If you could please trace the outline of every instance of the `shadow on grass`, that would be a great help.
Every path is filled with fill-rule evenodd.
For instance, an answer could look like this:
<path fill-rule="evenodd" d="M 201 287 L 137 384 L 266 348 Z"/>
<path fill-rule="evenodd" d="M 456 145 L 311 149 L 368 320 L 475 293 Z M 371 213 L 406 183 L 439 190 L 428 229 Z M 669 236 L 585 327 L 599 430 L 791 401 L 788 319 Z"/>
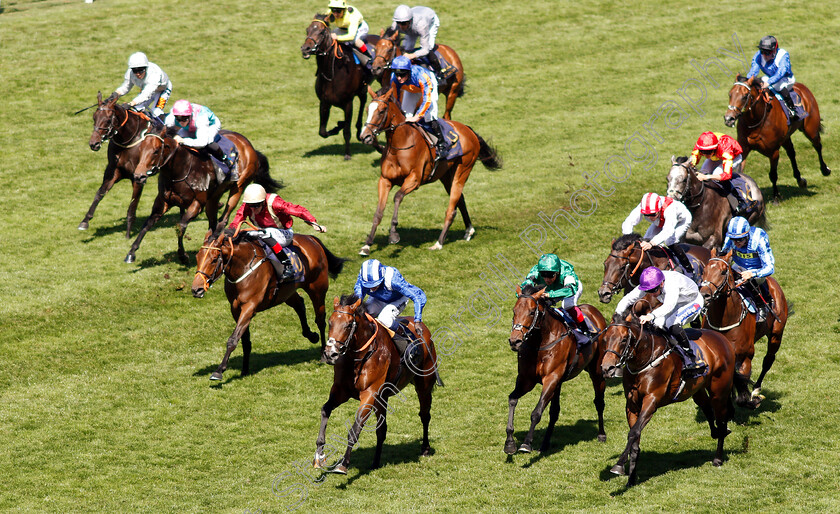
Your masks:
<path fill-rule="evenodd" d="M 98 238 L 115 234 L 125 234 L 126 224 L 126 218 L 122 217 L 114 226 L 102 226 L 88 232 L 89 236 L 81 241 L 83 243 L 89 243 Z M 150 233 L 165 229 L 175 229 L 181 216 L 177 208 L 167 212 L 154 226 L 146 235 L 147 238 Z M 187 225 L 187 232 L 185 235 L 185 241 L 190 240 L 190 229 L 197 225 L 201 231 L 202 238 L 207 229 L 207 218 L 203 211 L 197 218 Z M 137 236 L 145 223 L 148 216 L 138 216 L 133 224 L 132 229 L 131 236 L 125 240 L 130 244 Z M 173 240 L 177 246 L 177 236 L 172 232 Z M 90 224 L 94 224 L 93 219 Z"/>
<path fill-rule="evenodd" d="M 795 185 L 785 185 L 777 183 L 777 187 L 783 203 L 784 200 L 799 197 L 809 197 L 817 195 L 817 193 L 810 190 L 801 188 Z M 772 185 L 771 187 L 761 188 L 762 193 L 766 203 L 770 205 L 773 201 Z M 821 175 L 817 169 L 817 176 L 821 176 Z M 792 183 L 796 181 L 791 178 Z M 803 178 L 808 178 L 803 175 Z"/>
<path fill-rule="evenodd" d="M 422 458 L 421 453 L 421 444 L 422 440 L 418 438 L 413 441 L 394 444 L 389 444 L 387 436 L 382 448 L 381 463 L 382 466 L 403 464 L 417 462 Z M 337 489 L 345 489 L 349 487 L 358 479 L 371 473 L 377 470 L 371 467 L 373 460 L 376 448 L 375 442 L 368 446 L 354 449 L 351 454 L 351 469 L 356 466 L 352 463 L 362 463 L 357 469 L 358 473 L 349 477 L 345 483 L 336 486 Z M 432 449 L 430 457 L 435 454 L 434 448 Z"/>
<path fill-rule="evenodd" d="M 337 144 L 331 144 L 323 145 L 303 153 L 301 157 L 308 158 L 319 156 L 339 156 L 343 158 L 344 154 L 344 142 Z M 351 141 L 350 146 L 350 155 L 354 156 L 362 154 L 368 154 L 373 153 L 379 155 L 373 146 Z"/>
<path fill-rule="evenodd" d="M 689 450 L 676 453 L 663 453 L 641 449 L 637 463 L 637 485 L 641 484 L 652 478 L 674 471 L 699 467 L 711 462 L 714 457 L 716 442 L 708 437 L 709 450 Z M 600 472 L 600 479 L 605 482 L 614 479 L 622 482 L 620 489 L 609 494 L 613 497 L 619 497 L 631 489 L 626 486 L 627 476 L 617 475 L 610 472 L 613 464 L 610 464 Z M 724 452 L 724 466 L 728 458 L 729 452 Z M 614 458 L 616 462 L 619 456 L 617 453 Z"/>
<path fill-rule="evenodd" d="M 405 248 L 428 248 L 435 244 L 440 234 L 441 228 L 421 228 L 398 226 L 398 232 L 400 236 L 400 242 L 393 244 L 388 243 L 388 233 L 390 226 L 390 217 L 387 213 L 383 218 L 383 222 L 379 225 L 374 241 L 371 245 L 371 253 L 390 251 L 392 256 L 396 258 Z M 460 215 L 456 215 L 456 220 L 448 232 L 444 242 L 444 248 L 448 245 L 463 241 L 464 232 L 463 223 L 460 219 Z M 474 224 L 475 234 L 472 239 L 480 238 L 483 231 L 488 232 L 498 230 L 495 226 Z M 441 221 L 445 212 L 446 207 L 444 203 L 441 207 Z M 391 216 L 393 212 L 393 207 L 391 203 Z M 473 243 L 470 240 L 467 244 Z M 460 221 L 460 226 L 456 224 Z"/>
<path fill-rule="evenodd" d="M 529 468 L 544 458 L 558 452 L 562 451 L 565 447 L 583 442 L 597 441 L 597 420 L 579 420 L 573 425 L 563 425 L 559 423 L 555 426 L 549 448 L 545 453 L 535 449 L 529 461 L 522 465 L 523 469 Z M 542 428 L 535 430 L 533 447 L 537 449 L 541 445 L 544 438 L 547 426 Z M 527 434 L 527 429 L 514 434 L 518 444 L 521 444 Z M 510 454 L 506 462 L 515 462 Z"/>
<path fill-rule="evenodd" d="M 305 343 L 311 346 L 280 352 L 259 353 L 252 351 L 249 376 L 256 374 L 265 369 L 283 365 L 288 366 L 308 362 L 316 362 L 320 361 L 321 349 L 320 344 Z M 241 373 L 243 358 L 238 347 L 239 354 L 230 358 L 228 362 L 228 368 L 225 372 L 225 380 L 217 383 L 219 386 L 244 378 Z M 208 376 L 217 369 L 223 355 L 224 345 L 219 345 L 219 362 L 204 367 L 195 371 L 193 377 Z M 306 340 L 302 338 L 302 343 Z"/>

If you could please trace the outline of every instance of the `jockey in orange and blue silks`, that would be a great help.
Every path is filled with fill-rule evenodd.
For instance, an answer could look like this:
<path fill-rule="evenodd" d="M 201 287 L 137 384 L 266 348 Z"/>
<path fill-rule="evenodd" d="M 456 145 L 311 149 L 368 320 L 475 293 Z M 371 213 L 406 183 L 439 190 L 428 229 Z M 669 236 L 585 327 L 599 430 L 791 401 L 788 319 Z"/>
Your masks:
<path fill-rule="evenodd" d="M 436 76 L 421 66 L 413 65 L 406 56 L 396 56 L 391 64 L 391 84 L 396 86 L 401 108 L 406 114 L 406 122 L 411 123 L 423 120 L 437 138 L 437 159 L 446 154 L 447 147 L 443 132 L 438 122 L 438 86 Z M 415 113 L 415 110 L 419 100 L 420 104 Z"/>
<path fill-rule="evenodd" d="M 763 87 L 773 89 L 781 94 L 794 117 L 805 117 L 804 109 L 800 111 L 802 107 L 797 94 L 794 90 L 795 78 L 791 68 L 789 53 L 783 49 L 779 48 L 777 39 L 773 36 L 765 36 L 760 40 L 757 51 L 753 58 L 751 66 L 747 75 L 748 79 L 756 76 L 763 71 L 765 75 L 761 77 Z"/>
<path fill-rule="evenodd" d="M 698 171 L 697 178 L 702 181 L 711 180 L 717 181 L 725 192 L 732 198 L 732 206 L 737 215 L 746 211 L 747 206 L 745 201 L 730 182 L 733 172 L 740 172 L 743 162 L 742 149 L 739 143 L 729 135 L 707 131 L 700 135 L 695 145 L 690 158 L 690 166 L 696 166 L 701 158 L 706 157 L 705 161 Z"/>

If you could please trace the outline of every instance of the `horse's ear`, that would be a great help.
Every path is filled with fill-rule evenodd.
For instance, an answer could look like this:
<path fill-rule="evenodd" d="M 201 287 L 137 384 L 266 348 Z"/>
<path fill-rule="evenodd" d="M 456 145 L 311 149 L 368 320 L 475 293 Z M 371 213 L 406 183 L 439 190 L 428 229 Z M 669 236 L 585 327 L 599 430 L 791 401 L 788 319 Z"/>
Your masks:
<path fill-rule="evenodd" d="M 676 156 L 672 155 L 671 158 L 671 162 L 672 166 L 677 164 L 677 160 Z"/>
<path fill-rule="evenodd" d="M 102 95 L 101 91 L 98 91 L 97 99 L 98 105 L 102 106 Z"/>
<path fill-rule="evenodd" d="M 369 95 L 373 98 L 375 98 L 375 92 L 369 84 L 367 88 Z"/>
<path fill-rule="evenodd" d="M 380 38 L 384 37 L 385 31 L 384 27 L 382 30 L 381 28 L 380 34 Z"/>
<path fill-rule="evenodd" d="M 517 285 L 516 290 L 517 296 L 520 296 L 522 293 L 521 286 L 519 285 Z"/>
<path fill-rule="evenodd" d="M 335 297 L 334 300 L 334 310 L 338 310 L 337 309 L 339 305 L 340 301 L 339 297 Z"/>
<path fill-rule="evenodd" d="M 732 256 L 733 250 L 734 249 L 730 249 L 726 254 L 722 256 L 725 260 L 730 260 Z"/>
<path fill-rule="evenodd" d="M 392 82 L 390 85 L 388 92 L 388 95 L 393 95 L 396 99 L 396 94 L 397 88 L 396 83 Z"/>
<path fill-rule="evenodd" d="M 206 244 L 209 242 L 213 235 L 213 230 L 211 229 L 207 231 L 207 232 L 204 239 L 204 244 Z"/>
<path fill-rule="evenodd" d="M 546 288 L 544 287 L 532 295 L 535 299 L 539 299 L 543 297 L 545 293 Z"/>
<path fill-rule="evenodd" d="M 711 251 L 711 256 L 712 258 L 716 258 L 718 254 L 716 248 L 712 248 Z"/>
<path fill-rule="evenodd" d="M 360 297 L 357 301 L 352 304 L 352 306 L 351 306 L 354 311 L 358 312 L 361 306 L 362 300 Z"/>

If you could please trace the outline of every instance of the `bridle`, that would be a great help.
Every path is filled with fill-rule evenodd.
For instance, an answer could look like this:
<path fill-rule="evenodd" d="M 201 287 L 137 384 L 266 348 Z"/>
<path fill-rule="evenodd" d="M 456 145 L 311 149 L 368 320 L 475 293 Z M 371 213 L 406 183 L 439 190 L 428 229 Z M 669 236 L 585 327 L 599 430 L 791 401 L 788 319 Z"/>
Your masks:
<path fill-rule="evenodd" d="M 383 66 L 388 67 L 395 56 L 397 47 L 397 42 L 392 40 L 388 38 L 384 38 L 379 41 L 391 41 L 392 45 L 390 49 L 387 53 L 377 54 L 376 58 L 382 58 L 385 64 Z"/>
<path fill-rule="evenodd" d="M 336 61 L 341 61 L 344 57 L 344 52 L 339 43 L 328 36 L 329 32 L 327 23 L 323 20 L 316 18 L 311 23 L 321 23 L 324 27 L 318 32 L 319 38 L 317 39 L 310 35 L 310 30 L 307 30 L 307 35 L 305 39 L 304 45 L 311 40 L 314 44 L 312 50 L 308 52 L 310 56 L 313 54 L 319 57 L 327 56 L 334 47 L 334 57 L 331 64 L 332 76 L 328 77 L 320 68 L 318 72 L 323 79 L 329 82 L 335 78 L 335 71 Z M 329 44 L 326 44 L 327 40 L 329 40 Z"/>
<path fill-rule="evenodd" d="M 96 110 L 104 112 L 111 111 L 108 115 L 108 125 L 105 127 L 95 124 L 94 131 L 99 133 L 102 143 L 110 140 L 118 135 L 119 131 L 127 122 L 130 116 L 130 111 L 125 108 L 125 119 L 117 125 L 118 118 L 117 111 L 114 107 L 107 107 L 104 103 Z M 148 130 L 148 122 L 144 128 L 139 124 L 137 130 L 125 142 L 121 143 L 115 140 L 110 142 L 123 148 L 129 148 L 139 144 L 146 130 Z M 148 120 L 145 116 L 140 116 L 144 118 Z M 137 139 L 134 143 L 130 142 Z"/>
<path fill-rule="evenodd" d="M 734 85 L 746 88 L 746 92 L 742 97 L 743 106 L 739 107 L 728 105 L 728 110 L 733 110 L 736 114 L 735 119 L 737 120 L 741 115 L 751 111 L 758 102 L 761 96 L 760 92 L 754 98 L 751 93 L 752 89 L 749 84 L 742 82 L 735 82 Z M 749 129 L 757 127 L 763 124 L 769 113 L 769 109 L 765 109 L 763 117 L 755 124 L 747 127 Z"/>
<path fill-rule="evenodd" d="M 146 171 L 146 176 L 152 176 L 159 172 L 161 168 L 169 162 L 175 154 L 175 150 L 178 144 L 176 141 L 176 146 L 168 155 L 164 155 L 164 149 L 166 149 L 166 139 L 157 134 L 151 133 L 145 135 L 141 141 L 149 137 L 157 138 L 161 143 L 160 149 L 155 149 L 158 156 L 157 163 Z M 187 174 L 184 178 L 172 181 L 177 182 L 184 180 L 189 176 L 190 170 L 188 170 Z"/>
<path fill-rule="evenodd" d="M 611 252 L 608 256 L 608 260 L 611 257 L 627 261 L 623 267 L 617 282 L 612 282 L 605 280 L 601 283 L 610 288 L 610 293 L 614 295 L 617 292 L 622 288 L 622 283 L 625 279 L 629 285 L 635 287 L 635 286 L 632 282 L 632 276 L 640 266 L 643 259 L 647 252 L 642 251 L 640 258 L 632 272 L 628 273 L 631 263 L 630 257 L 619 255 Z M 654 264 L 649 255 L 648 257 L 652 266 Z M 636 241 L 633 246 L 633 250 L 638 243 L 637 241 Z"/>
<path fill-rule="evenodd" d="M 718 257 L 709 258 L 709 264 L 713 261 L 718 261 L 723 262 L 726 266 L 723 283 L 719 286 L 707 280 L 701 282 L 700 287 L 715 287 L 710 297 L 709 301 L 705 302 L 701 310 L 700 315 L 705 317 L 711 328 L 718 331 L 725 331 L 739 326 L 746 316 L 747 310 L 741 302 L 741 312 L 737 321 L 730 325 L 723 327 L 716 326 L 711 323 L 706 315 L 710 303 L 717 301 L 721 297 L 722 293 L 727 292 L 727 297 L 732 290 L 729 284 L 729 278 L 731 271 L 731 265 L 725 260 Z"/>
<path fill-rule="evenodd" d="M 629 360 L 635 356 L 638 345 L 642 341 L 644 333 L 644 325 L 639 325 L 639 334 L 637 337 L 633 332 L 633 326 L 617 323 L 613 323 L 606 328 L 613 326 L 619 326 L 627 328 L 627 336 L 623 337 L 619 342 L 619 348 L 623 344 L 623 349 L 621 353 L 609 348 L 604 349 L 605 353 L 610 353 L 616 355 L 619 359 L 615 366 L 617 368 L 624 367 L 631 375 L 637 375 L 649 369 L 657 366 L 673 349 L 669 348 L 661 355 L 654 357 L 653 347 L 654 341 L 652 333 L 650 338 L 651 344 L 651 350 L 648 362 L 643 366 L 635 370 L 631 369 L 629 365 Z"/>
<path fill-rule="evenodd" d="M 359 325 L 356 312 L 353 310 L 336 309 L 333 314 L 344 314 L 350 316 L 352 320 L 350 326 L 350 330 L 346 338 L 340 342 L 331 337 L 327 342 L 325 349 L 330 348 L 340 356 L 344 355 L 349 347 Z M 364 351 L 375 341 L 379 331 L 379 325 L 368 313 L 364 313 L 366 318 L 376 326 L 373 334 L 369 340 L 363 345 L 355 350 L 356 354 Z M 369 352 L 360 359 L 354 359 L 358 361 L 366 360 L 376 349 L 375 345 Z"/>
<path fill-rule="evenodd" d="M 680 195 L 678 197 L 674 196 L 673 198 L 685 204 L 687 208 L 691 209 L 699 207 L 703 194 L 704 186 L 703 182 L 700 182 L 700 189 L 696 194 L 692 195 L 690 193 L 691 179 L 691 174 L 695 172 L 694 168 L 687 163 L 687 162 L 674 165 L 685 170 L 686 176 L 684 188 L 680 191 L 672 190 L 669 187 L 669 193 L 673 192 Z M 696 204 L 690 204 L 694 199 L 698 200 Z"/>
<path fill-rule="evenodd" d="M 202 276 L 204 280 L 204 289 L 208 290 L 218 278 L 220 278 L 225 269 L 227 269 L 233 259 L 233 241 L 228 235 L 223 242 L 229 243 L 231 250 L 230 255 L 226 262 L 221 246 L 222 242 L 217 246 L 213 244 L 202 246 L 201 249 L 205 249 L 209 251 L 219 251 L 219 256 L 213 258 L 214 268 L 212 272 L 208 274 L 200 269 L 206 260 L 205 258 L 202 262 L 197 263 L 197 268 L 196 275 Z"/>
<path fill-rule="evenodd" d="M 522 334 L 522 341 L 525 342 L 531 334 L 532 331 L 540 328 L 540 322 L 545 313 L 545 309 L 538 300 L 531 295 L 519 294 L 517 297 L 518 299 L 527 298 L 531 300 L 535 303 L 536 313 L 533 315 L 531 323 L 526 330 L 522 331 L 525 325 L 520 323 L 514 324 L 513 323 L 511 332 L 519 330 Z"/>

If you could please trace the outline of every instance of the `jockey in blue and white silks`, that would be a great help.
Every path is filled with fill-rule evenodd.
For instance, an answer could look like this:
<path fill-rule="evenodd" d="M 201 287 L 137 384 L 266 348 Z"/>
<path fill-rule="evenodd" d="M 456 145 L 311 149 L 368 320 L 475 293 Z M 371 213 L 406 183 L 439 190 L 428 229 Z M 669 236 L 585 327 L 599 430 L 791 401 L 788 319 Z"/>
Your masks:
<path fill-rule="evenodd" d="M 723 253 L 733 250 L 732 263 L 731 268 L 740 274 L 740 279 L 745 281 L 746 289 L 752 296 L 759 310 L 757 314 L 758 322 L 763 322 L 767 315 L 771 298 L 766 283 L 766 278 L 775 272 L 775 262 L 767 233 L 759 227 L 751 227 L 747 219 L 740 217 L 733 217 L 729 223 L 727 233 L 721 251 Z"/>
<path fill-rule="evenodd" d="M 748 79 L 757 76 L 761 70 L 765 75 L 760 78 L 765 87 L 774 88 L 784 99 L 794 116 L 805 117 L 804 109 L 800 112 L 802 106 L 797 94 L 793 89 L 795 79 L 791 66 L 789 53 L 785 50 L 779 48 L 777 39 L 773 36 L 764 36 L 758 46 L 758 52 L 754 55 L 750 69 L 747 75 Z"/>
<path fill-rule="evenodd" d="M 375 259 L 370 259 L 363 262 L 354 289 L 354 294 L 361 299 L 370 296 L 364 303 L 366 311 L 377 318 L 384 326 L 396 331 L 398 324 L 395 319 L 405 308 L 410 299 L 414 305 L 414 321 L 417 326 L 422 320 L 422 311 L 427 301 L 425 293 L 420 288 L 409 283 L 396 268 L 384 265 Z"/>

